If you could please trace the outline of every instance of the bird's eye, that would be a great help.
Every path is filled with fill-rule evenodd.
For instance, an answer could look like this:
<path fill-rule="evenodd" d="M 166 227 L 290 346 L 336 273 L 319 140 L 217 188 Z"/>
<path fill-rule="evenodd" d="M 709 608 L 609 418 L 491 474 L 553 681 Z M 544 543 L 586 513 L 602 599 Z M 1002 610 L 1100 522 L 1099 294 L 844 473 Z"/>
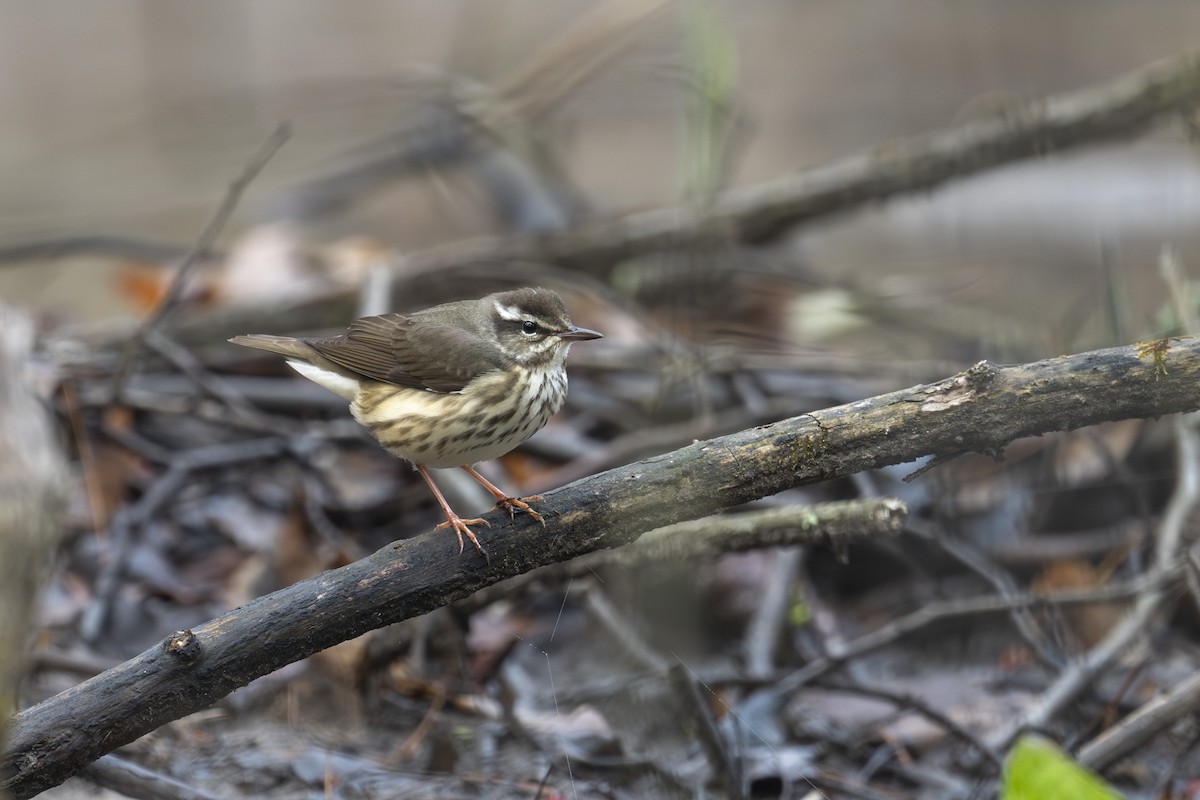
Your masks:
<path fill-rule="evenodd" d="M 522 325 L 522 332 L 527 335 L 531 335 L 535 334 L 539 331 L 539 327 L 537 323 L 531 320 L 525 320 Z"/>

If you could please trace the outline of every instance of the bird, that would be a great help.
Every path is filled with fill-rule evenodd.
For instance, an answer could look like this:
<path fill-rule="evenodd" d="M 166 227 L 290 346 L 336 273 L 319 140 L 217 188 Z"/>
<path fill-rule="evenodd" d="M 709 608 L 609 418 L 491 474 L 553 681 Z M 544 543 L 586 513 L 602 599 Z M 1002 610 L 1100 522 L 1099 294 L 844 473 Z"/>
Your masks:
<path fill-rule="evenodd" d="M 427 485 L 447 519 L 435 528 L 450 528 L 456 534 L 461 556 L 465 536 L 482 556 L 487 554 L 470 526 L 489 523 L 482 518 L 462 519 L 450 506 L 429 473 L 428 468 L 460 468 L 482 485 L 511 516 L 520 510 L 544 526 L 544 519 L 530 504 L 542 497 L 515 498 L 497 487 L 475 470 L 473 464 L 499 457 L 526 441 L 563 406 L 567 390 L 566 359 L 573 342 L 603 338 L 601 333 L 573 325 L 561 296 L 546 288 L 519 288 L 469 300 L 455 301 L 408 313 L 391 313 L 357 319 L 339 337 L 299 338 L 260 334 L 235 336 L 229 342 L 282 355 L 295 371 L 349 402 L 350 413 L 387 451 L 411 463 Z"/>

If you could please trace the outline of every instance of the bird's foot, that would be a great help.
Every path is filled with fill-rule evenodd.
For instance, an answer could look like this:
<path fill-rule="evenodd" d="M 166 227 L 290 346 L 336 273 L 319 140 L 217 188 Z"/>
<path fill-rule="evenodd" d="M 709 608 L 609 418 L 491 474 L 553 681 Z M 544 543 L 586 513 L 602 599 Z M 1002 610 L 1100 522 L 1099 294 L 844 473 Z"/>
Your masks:
<path fill-rule="evenodd" d="M 487 558 L 488 555 L 469 526 L 481 524 L 490 527 L 490 523 L 481 518 L 463 519 L 453 512 L 446 512 L 447 521 L 435 526 L 435 530 L 450 527 L 455 533 L 458 540 L 460 556 L 465 549 L 464 536 L 469 540 L 480 554 Z"/>
<path fill-rule="evenodd" d="M 542 516 L 528 504 L 532 501 L 542 501 L 544 497 L 535 495 L 526 498 L 506 497 L 497 497 L 497 507 L 502 508 L 508 511 L 511 517 L 515 516 L 516 511 L 522 511 L 530 515 L 536 521 L 545 526 L 545 522 Z"/>

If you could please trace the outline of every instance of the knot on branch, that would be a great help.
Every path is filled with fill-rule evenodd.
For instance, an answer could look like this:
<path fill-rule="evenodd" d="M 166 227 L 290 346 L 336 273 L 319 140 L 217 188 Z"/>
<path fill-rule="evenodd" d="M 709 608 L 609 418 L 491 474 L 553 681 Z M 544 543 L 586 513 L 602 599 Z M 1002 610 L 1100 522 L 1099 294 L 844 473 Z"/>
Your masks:
<path fill-rule="evenodd" d="M 201 655 L 202 650 L 199 638 L 191 631 L 191 629 L 176 631 L 164 640 L 163 645 L 164 652 L 176 658 L 184 665 L 189 667 L 195 664 Z"/>

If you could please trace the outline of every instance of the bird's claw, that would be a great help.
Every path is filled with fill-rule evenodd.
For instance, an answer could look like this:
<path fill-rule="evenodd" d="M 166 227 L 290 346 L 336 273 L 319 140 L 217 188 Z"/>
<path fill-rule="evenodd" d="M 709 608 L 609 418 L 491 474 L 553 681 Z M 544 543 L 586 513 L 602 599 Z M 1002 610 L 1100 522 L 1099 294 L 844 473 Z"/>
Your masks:
<path fill-rule="evenodd" d="M 488 555 L 469 526 L 481 524 L 490 528 L 490 523 L 481 518 L 468 519 L 464 520 L 456 514 L 447 514 L 447 521 L 435 526 L 435 530 L 449 527 L 455 532 L 458 541 L 460 556 L 465 548 L 464 535 L 473 545 L 480 554 L 487 558 Z"/>
<path fill-rule="evenodd" d="M 529 505 L 529 501 L 540 501 L 545 498 L 536 495 L 525 498 L 507 497 L 499 498 L 496 507 L 506 509 L 510 513 L 510 518 L 514 517 L 517 510 L 525 512 L 544 527 L 545 522 L 542 516 Z"/>

